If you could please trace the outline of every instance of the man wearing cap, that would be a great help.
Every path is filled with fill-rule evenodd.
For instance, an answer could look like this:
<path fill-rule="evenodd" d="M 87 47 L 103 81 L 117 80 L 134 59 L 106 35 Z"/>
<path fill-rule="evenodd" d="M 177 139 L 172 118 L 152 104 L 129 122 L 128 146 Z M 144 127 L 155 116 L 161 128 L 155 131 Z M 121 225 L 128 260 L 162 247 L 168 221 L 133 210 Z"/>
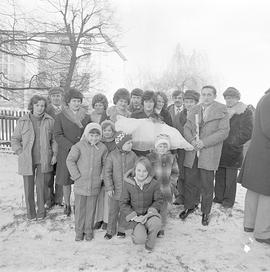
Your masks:
<path fill-rule="evenodd" d="M 143 90 L 139 89 L 140 88 L 136 88 L 131 91 L 131 96 L 130 103 L 128 107 L 129 112 L 133 113 L 133 112 L 141 110 L 143 108 L 142 103 Z"/>
<path fill-rule="evenodd" d="M 187 121 L 184 127 L 184 136 L 194 147 L 194 151 L 186 151 L 184 163 L 185 171 L 185 195 L 184 204 L 185 210 L 178 215 L 183 220 L 191 213 L 195 210 L 197 203 L 197 193 L 200 189 L 202 198 L 201 202 L 202 220 L 202 225 L 206 226 L 209 224 L 211 208 L 212 206 L 214 186 L 214 172 L 218 169 L 221 153 L 223 141 L 226 139 L 229 133 L 229 115 L 226 106 L 216 101 L 216 90 L 214 86 L 207 85 L 202 88 L 201 93 L 201 103 L 192 107 L 187 116 Z"/>
<path fill-rule="evenodd" d="M 235 87 L 228 87 L 223 94 L 229 114 L 230 122 L 230 130 L 229 135 L 223 143 L 221 157 L 218 170 L 215 176 L 215 197 L 213 201 L 221 204 L 228 212 L 233 206 L 235 201 L 236 191 L 236 180 L 238 171 L 241 167 L 243 159 L 243 148 L 245 143 L 251 138 L 253 126 L 253 112 L 250 106 L 245 105 L 244 103 L 240 102 L 240 93 Z"/>
<path fill-rule="evenodd" d="M 46 109 L 46 113 L 47 113 L 52 117 L 55 119 L 57 114 L 58 114 L 62 111 L 63 107 L 63 103 L 64 89 L 60 87 L 54 87 L 49 90 L 49 101 L 51 102 Z M 56 172 L 56 165 L 55 163 L 53 170 L 51 177 L 51 178 L 48 184 L 49 190 L 49 198 L 46 203 L 47 207 L 49 208 L 53 206 L 54 204 L 62 206 L 63 198 L 63 186 L 61 185 L 56 184 L 54 185 L 55 176 Z"/>
<path fill-rule="evenodd" d="M 55 119 L 56 115 L 60 113 L 61 112 L 63 107 L 63 103 L 64 89 L 60 87 L 54 87 L 50 89 L 48 95 L 49 93 L 49 101 L 51 102 L 48 106 L 46 110 L 46 111 L 49 115 Z"/>
<path fill-rule="evenodd" d="M 184 126 L 186 122 L 187 118 L 187 115 L 190 111 L 192 107 L 196 105 L 199 101 L 200 97 L 200 95 L 197 91 L 193 90 L 186 90 L 184 94 L 184 108 L 181 112 L 176 114 L 175 121 L 175 127 L 184 137 Z M 184 204 L 184 166 L 183 166 L 185 155 L 185 150 L 183 149 L 178 149 L 177 151 L 179 174 L 179 176 L 177 184 L 177 189 L 179 193 L 175 200 L 174 204 L 176 205 L 180 205 Z M 198 204 L 199 202 L 199 198 L 200 192 L 198 192 Z"/>

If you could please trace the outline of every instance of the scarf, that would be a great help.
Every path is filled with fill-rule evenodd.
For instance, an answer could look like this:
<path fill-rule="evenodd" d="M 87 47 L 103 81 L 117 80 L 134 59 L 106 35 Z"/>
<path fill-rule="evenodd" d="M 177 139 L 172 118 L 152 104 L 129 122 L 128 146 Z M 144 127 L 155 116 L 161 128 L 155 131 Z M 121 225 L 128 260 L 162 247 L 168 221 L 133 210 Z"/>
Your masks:
<path fill-rule="evenodd" d="M 83 128 L 82 121 L 85 118 L 86 114 L 86 110 L 84 108 L 80 108 L 77 113 L 75 113 L 70 109 L 67 107 L 65 107 L 62 112 L 63 112 L 64 116 L 73 123 L 76 124 L 79 128 Z"/>

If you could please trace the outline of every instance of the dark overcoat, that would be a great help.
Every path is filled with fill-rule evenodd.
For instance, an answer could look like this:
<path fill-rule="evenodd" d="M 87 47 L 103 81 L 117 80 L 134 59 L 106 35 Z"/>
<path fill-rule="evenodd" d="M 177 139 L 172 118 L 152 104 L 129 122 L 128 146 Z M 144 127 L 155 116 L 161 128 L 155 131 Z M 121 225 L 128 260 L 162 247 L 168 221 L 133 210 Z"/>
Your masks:
<path fill-rule="evenodd" d="M 232 168 L 241 168 L 243 160 L 243 149 L 244 145 L 251 137 L 253 126 L 253 113 L 249 106 L 242 104 L 245 107 L 241 106 L 236 108 L 236 111 L 230 119 L 230 128 L 229 135 L 223 143 L 222 152 L 219 167 Z"/>
<path fill-rule="evenodd" d="M 79 142 L 82 135 L 84 131 L 86 125 L 92 121 L 89 115 L 85 115 L 84 119 L 82 121 L 83 128 L 81 128 L 66 117 L 62 111 L 56 117 L 54 127 L 54 133 L 55 139 L 58 145 L 57 163 L 56 176 L 56 183 L 60 185 L 69 185 L 74 182 L 70 179 L 70 175 L 66 164 L 66 160 L 69 152 L 72 146 L 78 142 Z"/>
<path fill-rule="evenodd" d="M 258 103 L 256 108 L 255 115 L 254 126 L 251 140 L 243 165 L 238 178 L 238 182 L 242 183 L 242 186 L 254 192 L 268 196 L 270 196 L 270 91 L 268 91 L 261 99 Z"/>

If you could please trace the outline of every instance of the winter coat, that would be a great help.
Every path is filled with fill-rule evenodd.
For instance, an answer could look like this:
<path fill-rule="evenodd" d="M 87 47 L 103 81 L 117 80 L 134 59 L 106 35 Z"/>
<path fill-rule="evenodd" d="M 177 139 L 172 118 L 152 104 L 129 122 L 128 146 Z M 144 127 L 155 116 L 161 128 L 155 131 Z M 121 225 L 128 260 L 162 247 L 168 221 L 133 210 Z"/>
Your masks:
<path fill-rule="evenodd" d="M 85 117 L 82 121 L 83 128 L 81 128 L 66 117 L 62 111 L 61 113 L 56 116 L 54 127 L 54 135 L 56 140 L 58 144 L 59 149 L 57 157 L 56 183 L 62 185 L 69 185 L 73 183 L 70 179 L 70 175 L 66 165 L 66 159 L 69 152 L 72 146 L 79 141 L 83 133 L 84 129 L 87 124 L 91 122 L 91 119 L 89 115 L 85 115 Z"/>
<path fill-rule="evenodd" d="M 91 196 L 98 195 L 101 187 L 101 176 L 107 155 L 107 149 L 105 145 L 100 142 L 95 145 L 92 145 L 87 142 L 87 140 L 82 140 L 74 145 L 73 145 L 67 157 L 66 162 L 67 167 L 71 176 L 71 179 L 74 180 L 74 193 L 81 195 L 87 196 Z"/>
<path fill-rule="evenodd" d="M 147 156 L 150 161 L 152 165 L 153 173 L 154 178 L 159 182 L 161 190 L 161 192 L 167 201 L 172 201 L 173 189 L 176 187 L 179 173 L 178 166 L 176 158 L 176 156 L 168 152 L 167 154 L 161 155 L 161 156 L 154 151 L 147 155 Z"/>
<path fill-rule="evenodd" d="M 135 228 L 137 222 L 131 220 L 136 216 L 149 214 L 160 216 L 159 213 L 164 200 L 163 199 L 160 189 L 160 185 L 151 175 L 147 179 L 147 184 L 144 185 L 142 191 L 137 184 L 132 175 L 132 170 L 127 172 L 124 178 L 124 185 L 123 190 L 120 201 L 120 210 L 123 214 L 125 216 L 126 220 L 130 224 L 127 224 L 127 228 Z"/>
<path fill-rule="evenodd" d="M 222 150 L 219 167 L 232 168 L 241 168 L 242 163 L 243 159 L 243 148 L 245 143 L 251 138 L 253 125 L 253 112 L 249 107 L 244 104 L 240 102 L 241 103 L 237 103 L 233 110 L 235 113 L 231 116 L 230 121 L 230 127 L 229 136 L 224 140 Z"/>
<path fill-rule="evenodd" d="M 174 104 L 172 104 L 168 106 L 167 109 L 169 111 L 172 121 L 172 126 L 176 128 L 176 124 L 177 114 L 175 114 L 175 111 Z"/>
<path fill-rule="evenodd" d="M 183 137 L 184 135 L 184 126 L 187 120 L 187 110 L 185 109 L 184 108 L 181 112 L 176 114 L 175 117 L 175 128 L 180 132 Z M 185 150 L 183 149 L 178 149 L 177 152 L 177 157 L 179 172 L 179 177 L 180 179 L 184 179 L 184 168 Z"/>
<path fill-rule="evenodd" d="M 162 121 L 162 117 L 158 114 L 154 112 L 149 115 L 150 116 L 146 115 L 146 114 L 143 109 L 136 111 L 132 113 L 130 117 L 132 118 L 139 119 L 145 119 L 152 118 L 156 120 Z"/>
<path fill-rule="evenodd" d="M 61 111 L 60 112 L 57 112 L 53 105 L 51 104 L 49 104 L 46 109 L 46 113 L 50 115 L 54 120 L 56 117 Z M 61 110 L 62 110 L 63 106 L 61 106 Z"/>
<path fill-rule="evenodd" d="M 34 128 L 29 113 L 23 116 L 19 119 L 16 127 L 12 136 L 11 143 L 12 149 L 18 156 L 18 174 L 23 175 L 33 175 L 32 154 L 32 150 L 35 138 Z M 41 173 L 47 173 L 53 171 L 53 167 L 51 163 L 52 156 L 57 154 L 57 144 L 53 137 L 53 133 L 54 119 L 48 114 L 44 113 L 44 115 L 41 120 L 40 131 L 40 145 L 41 167 Z"/>
<path fill-rule="evenodd" d="M 136 154 L 132 151 L 128 152 L 122 152 L 117 148 L 110 152 L 105 163 L 104 178 L 105 187 L 106 191 L 114 191 L 113 198 L 116 200 L 120 200 L 120 198 L 122 191 L 124 180 L 124 174 L 129 170 L 133 168 L 137 158 Z"/>
<path fill-rule="evenodd" d="M 266 94 L 261 98 L 256 107 L 254 125 L 251 141 L 241 170 L 238 177 L 238 181 L 243 184 L 241 185 L 250 190 L 263 195 L 270 196 L 270 92 L 266 92 Z"/>
<path fill-rule="evenodd" d="M 214 171 L 218 169 L 221 153 L 223 141 L 228 137 L 229 131 L 229 115 L 226 106 L 218 102 L 214 101 L 210 107 L 206 118 L 202 122 L 202 104 L 195 105 L 189 112 L 187 117 L 187 121 L 184 127 L 184 135 L 187 141 L 191 142 L 195 139 L 196 135 L 196 131 L 195 114 L 199 114 L 200 129 L 200 133 L 199 138 L 204 142 L 204 148 L 201 149 L 198 160 L 198 168 L 207 170 Z M 192 168 L 196 155 L 196 151 L 186 151 L 185 154 L 184 167 Z"/>
<path fill-rule="evenodd" d="M 172 126 L 173 126 L 172 121 L 171 115 L 170 114 L 168 110 L 164 108 L 163 108 L 160 113 L 161 119 L 161 120 L 167 124 L 167 125 Z"/>
<path fill-rule="evenodd" d="M 107 147 L 108 151 L 108 153 L 109 153 L 115 149 L 116 148 L 115 137 L 114 135 L 113 137 L 112 137 L 108 139 L 106 138 L 102 138 L 101 142 Z"/>

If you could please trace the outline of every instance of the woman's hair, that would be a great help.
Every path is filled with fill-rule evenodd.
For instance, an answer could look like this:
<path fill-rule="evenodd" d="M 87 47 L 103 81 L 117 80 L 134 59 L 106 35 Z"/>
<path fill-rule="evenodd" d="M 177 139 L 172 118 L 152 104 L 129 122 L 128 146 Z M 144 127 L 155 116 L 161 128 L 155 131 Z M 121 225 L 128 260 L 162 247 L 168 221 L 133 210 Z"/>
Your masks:
<path fill-rule="evenodd" d="M 156 105 L 156 96 L 154 92 L 154 91 L 147 90 L 145 91 L 144 92 L 142 98 L 142 104 L 144 104 L 144 101 L 153 100 L 154 104 L 154 108 Z"/>
<path fill-rule="evenodd" d="M 35 95 L 32 97 L 31 98 L 28 105 L 28 109 L 32 114 L 33 112 L 33 105 L 38 103 L 40 101 L 44 101 L 45 103 L 45 107 L 44 112 L 46 109 L 47 105 L 47 101 L 45 97 L 39 95 Z"/>
<path fill-rule="evenodd" d="M 130 94 L 128 90 L 124 88 L 121 88 L 117 90 L 114 94 L 113 99 L 113 103 L 116 105 L 119 100 L 122 99 L 126 100 L 128 103 L 129 105 L 130 101 Z"/>
<path fill-rule="evenodd" d="M 164 92 L 160 91 L 158 91 L 154 94 L 156 94 L 156 99 L 157 101 L 157 96 L 161 96 L 163 98 L 164 102 L 163 110 L 164 109 L 166 109 L 168 104 L 168 100 L 167 96 Z"/>
<path fill-rule="evenodd" d="M 78 90 L 74 88 L 70 88 L 70 90 L 66 93 L 65 97 L 65 101 L 67 104 L 71 101 L 70 100 L 75 98 L 76 99 L 80 99 L 82 103 L 83 97 L 82 93 Z"/>
<path fill-rule="evenodd" d="M 135 170 L 137 166 L 139 163 L 143 165 L 144 165 L 144 166 L 146 169 L 148 173 L 148 177 L 150 175 L 152 175 L 153 169 L 152 170 L 152 165 L 149 159 L 145 157 L 141 156 L 143 157 L 138 158 L 135 163 L 135 165 L 133 171 L 133 176 L 135 176 Z"/>
<path fill-rule="evenodd" d="M 104 110 L 106 110 L 108 106 L 108 101 L 105 95 L 101 93 L 97 93 L 99 94 L 94 95 L 92 99 L 92 105 L 93 109 L 95 105 L 97 103 L 102 103 L 104 106 Z"/>

